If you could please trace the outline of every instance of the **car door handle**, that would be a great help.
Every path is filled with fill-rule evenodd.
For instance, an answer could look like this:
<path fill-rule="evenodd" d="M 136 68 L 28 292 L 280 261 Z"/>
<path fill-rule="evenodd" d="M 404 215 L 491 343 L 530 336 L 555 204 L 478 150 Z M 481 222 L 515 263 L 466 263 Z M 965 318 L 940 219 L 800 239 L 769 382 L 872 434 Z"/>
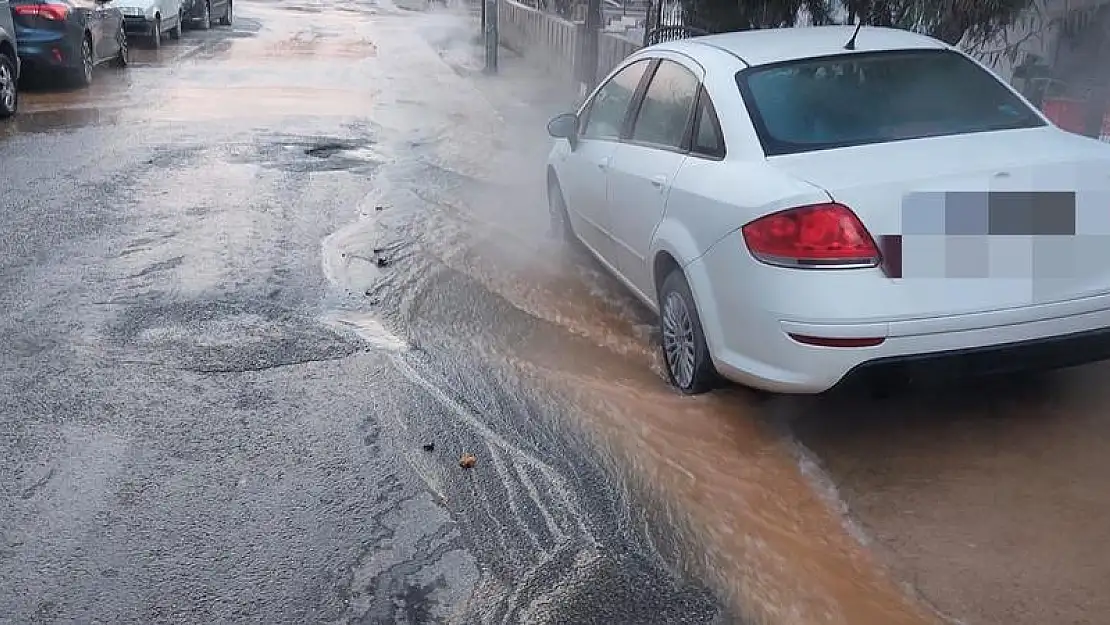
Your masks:
<path fill-rule="evenodd" d="M 610 163 L 611 158 L 607 157 L 597 162 L 598 168 L 602 170 L 608 170 Z"/>
<path fill-rule="evenodd" d="M 651 184 L 656 188 L 662 190 L 665 186 L 667 182 L 667 177 L 664 175 L 657 175 L 650 179 Z"/>

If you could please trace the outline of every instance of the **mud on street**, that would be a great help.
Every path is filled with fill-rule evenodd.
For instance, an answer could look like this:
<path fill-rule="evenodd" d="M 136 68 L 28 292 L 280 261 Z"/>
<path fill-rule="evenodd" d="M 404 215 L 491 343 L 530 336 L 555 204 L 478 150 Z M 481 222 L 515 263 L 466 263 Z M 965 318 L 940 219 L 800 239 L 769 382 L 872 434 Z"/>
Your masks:
<path fill-rule="evenodd" d="M 88 91 L 40 89 L 24 94 L 19 117 L 0 128 L 0 277 L 0 384 L 0 613 L 4 622 L 725 623 L 1105 623 L 1110 610 L 1110 491 L 1103 485 L 1110 442 L 1103 364 L 1005 384 L 977 383 L 877 400 L 858 393 L 758 401 L 739 388 L 696 398 L 677 397 L 662 381 L 652 344 L 652 320 L 592 263 L 548 240 L 544 185 L 545 120 L 571 103 L 562 87 L 508 55 L 500 77 L 482 77 L 471 39 L 477 27 L 462 10 L 406 11 L 385 2 L 244 2 L 232 28 L 192 33 L 158 51 L 137 49 L 127 72 L 100 70 Z M 473 469 L 459 468 L 463 452 L 478 458 Z"/>

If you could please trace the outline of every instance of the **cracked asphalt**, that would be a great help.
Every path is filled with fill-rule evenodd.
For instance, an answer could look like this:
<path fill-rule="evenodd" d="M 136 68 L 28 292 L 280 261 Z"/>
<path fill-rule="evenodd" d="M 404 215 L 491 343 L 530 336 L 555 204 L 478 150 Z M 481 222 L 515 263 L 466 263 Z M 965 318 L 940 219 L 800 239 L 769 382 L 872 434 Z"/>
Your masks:
<path fill-rule="evenodd" d="M 242 1 L 234 28 L 192 33 L 160 50 L 137 50 L 127 71 L 98 70 L 92 89 L 70 93 L 36 85 L 17 119 L 0 129 L 0 386 L 0 622 L 11 623 L 666 623 L 731 622 L 718 601 L 654 546 L 670 532 L 567 423 L 572 406 L 515 374 L 496 350 L 536 331 L 534 323 L 462 272 L 466 218 L 452 202 L 506 191 L 481 182 L 481 148 L 505 118 L 460 90 L 466 68 L 451 68 L 442 55 L 471 45 L 426 16 L 363 0 L 325 3 Z M 478 456 L 473 470 L 457 466 L 462 452 Z"/>

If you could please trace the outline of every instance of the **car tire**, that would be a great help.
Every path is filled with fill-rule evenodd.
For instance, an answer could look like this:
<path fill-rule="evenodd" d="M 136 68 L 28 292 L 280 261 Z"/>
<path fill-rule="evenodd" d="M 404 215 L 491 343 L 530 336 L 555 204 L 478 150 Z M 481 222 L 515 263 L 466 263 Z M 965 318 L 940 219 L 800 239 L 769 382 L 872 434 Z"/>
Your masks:
<path fill-rule="evenodd" d="M 230 0 L 228 0 L 225 12 L 223 17 L 219 20 L 219 24 L 223 26 L 231 26 L 233 22 L 233 2 Z"/>
<path fill-rule="evenodd" d="M 664 280 L 659 290 L 659 308 L 660 342 L 664 366 L 669 382 L 683 394 L 695 395 L 711 391 L 720 381 L 713 364 L 692 292 L 682 271 L 676 268 Z"/>
<path fill-rule="evenodd" d="M 152 48 L 156 49 L 160 49 L 162 44 L 162 39 L 161 20 L 160 16 L 156 16 L 153 25 L 150 37 Z"/>
<path fill-rule="evenodd" d="M 122 27 L 117 34 L 117 40 L 119 48 L 118 54 L 112 62 L 112 66 L 118 68 L 126 68 L 129 64 L 130 58 L 129 43 L 125 32 Z"/>
<path fill-rule="evenodd" d="M 87 87 L 91 85 L 93 78 L 93 71 L 95 63 L 92 48 L 91 37 L 87 34 L 83 37 L 80 54 L 79 67 L 70 71 L 70 78 L 69 82 L 76 87 Z"/>
<path fill-rule="evenodd" d="M 199 23 L 199 29 L 206 31 L 211 29 L 213 24 L 210 1 L 205 1 L 204 6 L 203 13 Z"/>
<path fill-rule="evenodd" d="M 17 113 L 19 99 L 18 80 L 16 73 L 16 64 L 14 59 L 4 53 L 0 53 L 0 120 L 11 118 Z"/>
<path fill-rule="evenodd" d="M 574 231 L 560 186 L 557 180 L 551 179 L 548 185 L 548 200 L 551 223 L 550 235 L 554 238 L 560 238 L 571 244 L 578 244 L 578 238 Z"/>
<path fill-rule="evenodd" d="M 171 38 L 175 40 L 180 40 L 183 34 L 183 28 L 184 18 L 183 13 L 179 11 L 177 21 L 175 25 L 171 30 L 170 33 Z"/>

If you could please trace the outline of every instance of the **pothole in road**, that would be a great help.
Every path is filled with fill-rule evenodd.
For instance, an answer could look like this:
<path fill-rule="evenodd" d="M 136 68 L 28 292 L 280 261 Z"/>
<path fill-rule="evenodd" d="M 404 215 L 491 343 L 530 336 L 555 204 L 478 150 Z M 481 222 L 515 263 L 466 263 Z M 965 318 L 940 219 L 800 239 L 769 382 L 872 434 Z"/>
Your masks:
<path fill-rule="evenodd" d="M 259 371 L 284 366 L 339 359 L 363 350 L 361 342 L 343 337 L 311 318 L 266 302 L 189 301 L 163 305 L 137 306 L 128 309 L 110 328 L 111 338 L 119 347 L 133 353 L 126 358 L 173 368 L 204 373 L 217 373 Z"/>
<path fill-rule="evenodd" d="M 349 151 L 358 148 L 355 146 L 342 143 L 324 143 L 304 149 L 305 155 L 321 158 L 328 158 L 344 151 Z"/>
<path fill-rule="evenodd" d="M 386 160 L 368 139 L 349 140 L 329 138 L 304 139 L 299 138 L 279 140 L 268 144 L 254 145 L 233 151 L 232 158 L 233 162 L 254 164 L 269 168 L 298 173 L 349 171 L 353 173 L 370 174 Z"/>

